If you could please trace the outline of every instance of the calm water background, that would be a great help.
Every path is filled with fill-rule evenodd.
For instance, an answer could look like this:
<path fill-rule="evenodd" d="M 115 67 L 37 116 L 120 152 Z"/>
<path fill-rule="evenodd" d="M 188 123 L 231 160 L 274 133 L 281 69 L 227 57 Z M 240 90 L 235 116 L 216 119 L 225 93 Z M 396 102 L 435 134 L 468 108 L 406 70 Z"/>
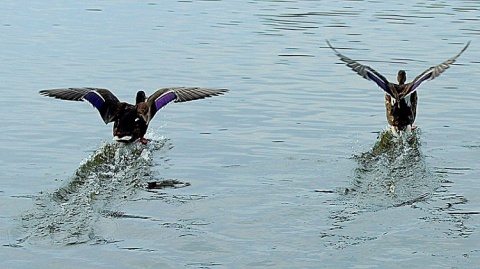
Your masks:
<path fill-rule="evenodd" d="M 0 153 L 0 258 L 2 268 L 103 268 L 427 268 L 476 268 L 480 262 L 480 187 L 479 181 L 480 127 L 479 59 L 480 1 L 406 1 L 397 2 L 359 1 L 127 1 L 106 2 L 98 1 L 33 3 L 29 1 L 4 2 L 0 11 L 0 114 L 2 118 Z M 135 92 L 141 88 L 149 93 L 162 86 L 193 86 L 228 88 L 232 91 L 224 96 L 190 103 L 169 105 L 152 121 L 149 135 L 159 145 L 146 147 L 140 155 L 126 152 L 133 159 L 125 164 L 111 156 L 112 163 L 86 171 L 89 181 L 68 193 L 60 203 L 51 195 L 72 186 L 77 174 L 92 154 L 104 151 L 111 143 L 111 126 L 105 126 L 91 105 L 48 99 L 37 94 L 40 89 L 84 86 L 111 88 L 121 100 L 133 102 Z M 398 69 L 405 69 L 410 78 L 456 54 L 469 39 L 473 44 L 444 75 L 420 86 L 417 123 L 420 127 L 414 146 L 375 157 L 372 149 L 386 124 L 382 92 L 371 82 L 364 80 L 342 65 L 323 40 L 328 39 L 346 55 L 370 65 L 393 81 Z M 141 183 L 173 179 L 192 184 L 181 189 L 147 190 Z"/>

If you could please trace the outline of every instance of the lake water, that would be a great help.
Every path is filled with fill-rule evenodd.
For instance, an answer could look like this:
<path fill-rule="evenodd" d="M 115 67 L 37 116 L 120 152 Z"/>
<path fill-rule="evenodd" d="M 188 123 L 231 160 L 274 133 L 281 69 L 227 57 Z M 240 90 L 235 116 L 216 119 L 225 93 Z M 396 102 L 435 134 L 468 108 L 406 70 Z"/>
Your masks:
<path fill-rule="evenodd" d="M 480 261 L 480 138 L 480 94 L 475 85 L 479 85 L 480 57 L 480 1 L 405 1 L 397 2 L 365 1 L 251 1 L 120 1 L 44 2 L 16 1 L 3 4 L 0 13 L 0 66 L 2 127 L 0 131 L 0 252 L 1 268 L 477 268 Z M 152 121 L 148 135 L 151 144 L 124 146 L 112 143 L 111 126 L 105 126 L 96 111 L 89 104 L 56 100 L 38 95 L 40 89 L 83 86 L 109 88 L 122 100 L 133 102 L 136 91 L 142 89 L 148 93 L 165 86 L 195 86 L 231 89 L 227 95 L 206 100 L 168 105 Z M 386 127 L 383 91 L 345 67 L 324 42 L 328 38 L 342 53 L 371 66 L 393 81 L 399 68 L 407 71 L 409 79 L 457 54 L 468 40 L 473 41 L 467 51 L 441 76 L 420 86 L 416 133 L 394 138 L 382 132 Z"/>

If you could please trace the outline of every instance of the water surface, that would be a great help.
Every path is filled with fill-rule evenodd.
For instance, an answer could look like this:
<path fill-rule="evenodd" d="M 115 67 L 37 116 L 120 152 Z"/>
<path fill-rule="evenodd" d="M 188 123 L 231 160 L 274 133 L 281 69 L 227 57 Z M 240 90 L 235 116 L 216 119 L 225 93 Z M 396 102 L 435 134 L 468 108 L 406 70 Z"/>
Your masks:
<path fill-rule="evenodd" d="M 479 155 L 478 122 L 480 95 L 477 91 L 480 53 L 478 47 L 480 4 L 470 0 L 447 3 L 405 1 L 393 4 L 373 1 L 341 1 L 326 4 L 315 1 L 139 1 L 65 3 L 59 0 L 41 4 L 21 1 L 4 5 L 0 13 L 0 76 L 3 92 L 0 102 L 2 120 L 0 152 L 0 232 L 2 267 L 73 268 L 320 268 L 411 267 L 474 268 L 479 264 Z M 170 104 L 153 119 L 148 136 L 154 140 L 150 146 L 121 147 L 111 142 L 111 126 L 105 126 L 91 105 L 50 99 L 37 95 L 40 89 L 86 86 L 110 88 L 122 100 L 133 102 L 135 91 L 142 89 L 149 93 L 163 86 L 198 86 L 231 89 L 227 95 L 183 104 Z M 386 123 L 382 91 L 343 66 L 323 40 L 329 39 L 342 53 L 371 66 L 393 81 L 399 68 L 406 70 L 409 79 L 456 54 L 469 39 L 472 43 L 467 51 L 440 77 L 419 87 L 418 132 L 395 139 L 383 133 Z M 177 182 L 169 187 L 148 188 L 151 182 Z"/>

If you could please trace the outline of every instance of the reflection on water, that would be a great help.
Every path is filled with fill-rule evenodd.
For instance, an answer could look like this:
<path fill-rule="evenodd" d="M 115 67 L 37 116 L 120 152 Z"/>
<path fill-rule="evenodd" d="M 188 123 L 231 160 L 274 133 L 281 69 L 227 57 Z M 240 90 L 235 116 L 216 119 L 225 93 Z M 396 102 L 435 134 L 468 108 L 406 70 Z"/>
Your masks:
<path fill-rule="evenodd" d="M 352 186 L 344 190 L 344 198 L 355 201 L 358 207 L 364 210 L 375 210 L 411 204 L 424 200 L 430 196 L 439 185 L 438 179 L 431 173 L 426 164 L 424 156 L 420 150 L 420 130 L 394 135 L 387 130 L 380 133 L 378 140 L 371 150 L 354 157 L 358 166 L 354 169 Z"/>
<path fill-rule="evenodd" d="M 49 243 L 62 244 L 75 244 L 84 243 L 92 240 L 98 243 L 108 242 L 108 240 L 97 235 L 95 229 L 95 224 L 100 217 L 115 218 L 143 218 L 139 216 L 129 215 L 113 210 L 124 201 L 131 199 L 138 189 L 159 189 L 169 187 L 180 187 L 189 185 L 175 180 L 156 181 L 157 173 L 151 170 L 154 164 L 152 156 L 153 152 L 162 149 L 168 150 L 171 146 L 168 140 L 153 140 L 146 146 L 139 143 L 126 144 L 116 143 L 105 143 L 94 153 L 82 162 L 71 179 L 62 187 L 51 193 L 37 198 L 36 207 L 30 212 L 22 216 L 22 223 L 27 235 L 17 243 L 22 243 L 26 240 L 40 241 L 45 240 Z"/>

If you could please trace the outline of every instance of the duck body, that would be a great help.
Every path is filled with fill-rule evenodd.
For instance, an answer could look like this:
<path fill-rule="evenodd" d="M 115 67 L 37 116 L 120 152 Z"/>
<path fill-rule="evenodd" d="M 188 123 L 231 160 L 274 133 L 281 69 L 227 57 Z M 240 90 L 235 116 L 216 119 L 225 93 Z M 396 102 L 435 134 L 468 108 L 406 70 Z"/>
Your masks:
<path fill-rule="evenodd" d="M 398 71 L 397 78 L 398 84 L 389 82 L 385 77 L 370 67 L 359 63 L 339 53 L 327 40 L 327 44 L 344 63 L 359 75 L 366 79 L 374 82 L 386 93 L 385 98 L 386 115 L 389 126 L 392 132 L 396 133 L 416 128 L 413 124 L 416 118 L 416 114 L 418 99 L 417 89 L 423 81 L 431 80 L 437 77 L 453 64 L 459 56 L 468 48 L 470 42 L 455 56 L 436 66 L 432 66 L 416 77 L 412 82 L 406 83 L 406 72 L 403 70 Z"/>
<path fill-rule="evenodd" d="M 127 143 L 139 140 L 143 143 L 147 142 L 144 136 L 152 119 L 157 112 L 159 110 L 171 102 L 183 102 L 221 95 L 229 91 L 225 89 L 217 89 L 179 87 L 165 88 L 157 90 L 154 94 L 147 98 L 144 91 L 137 92 L 135 105 L 120 101 L 113 93 L 106 89 L 98 88 L 65 88 L 46 90 L 42 90 L 38 93 L 42 95 L 64 100 L 75 101 L 87 101 L 93 105 L 98 111 L 105 124 L 113 122 L 113 134 L 114 140 Z"/>
<path fill-rule="evenodd" d="M 126 104 L 118 113 L 114 120 L 113 130 L 113 134 L 114 140 L 121 142 L 132 142 L 138 139 L 143 138 L 148 128 L 148 123 L 141 117 L 139 115 L 137 111 L 137 106 Z"/>
<path fill-rule="evenodd" d="M 417 92 L 413 92 L 413 93 L 405 97 L 398 102 L 387 93 L 385 96 L 386 117 L 391 130 L 394 132 L 404 131 L 408 129 L 408 128 L 412 129 L 416 117 L 416 110 L 418 98 Z"/>

